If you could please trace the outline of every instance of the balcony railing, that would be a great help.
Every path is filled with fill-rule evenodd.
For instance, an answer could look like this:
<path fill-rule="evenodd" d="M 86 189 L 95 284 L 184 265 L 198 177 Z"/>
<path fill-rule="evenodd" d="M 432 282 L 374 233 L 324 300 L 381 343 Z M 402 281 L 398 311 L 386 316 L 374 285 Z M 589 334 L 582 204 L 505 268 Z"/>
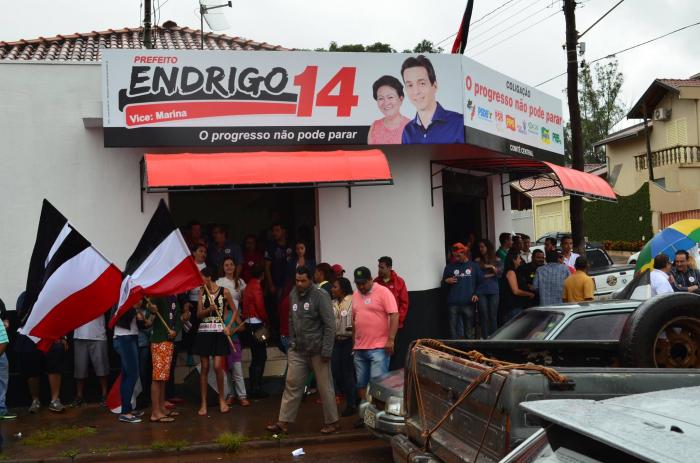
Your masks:
<path fill-rule="evenodd" d="M 700 146 L 682 145 L 666 148 L 660 150 L 652 151 L 651 156 L 652 167 L 670 165 L 678 165 L 696 163 L 700 163 Z M 646 153 L 635 156 L 635 166 L 637 171 L 646 170 L 648 166 Z"/>

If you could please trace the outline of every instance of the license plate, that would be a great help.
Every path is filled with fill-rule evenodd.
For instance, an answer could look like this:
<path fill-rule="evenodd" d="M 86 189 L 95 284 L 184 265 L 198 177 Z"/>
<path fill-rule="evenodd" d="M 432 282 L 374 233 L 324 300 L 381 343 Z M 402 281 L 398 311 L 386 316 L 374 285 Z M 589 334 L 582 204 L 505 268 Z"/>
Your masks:
<path fill-rule="evenodd" d="M 364 422 L 368 427 L 375 428 L 376 426 L 376 415 L 374 411 L 370 409 L 365 410 Z"/>

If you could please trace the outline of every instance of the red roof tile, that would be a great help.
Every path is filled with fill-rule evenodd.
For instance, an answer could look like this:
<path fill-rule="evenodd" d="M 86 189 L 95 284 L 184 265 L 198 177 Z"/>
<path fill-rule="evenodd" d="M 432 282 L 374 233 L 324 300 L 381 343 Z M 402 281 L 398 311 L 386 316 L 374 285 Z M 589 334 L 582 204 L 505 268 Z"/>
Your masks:
<path fill-rule="evenodd" d="M 659 81 L 669 86 L 676 88 L 687 87 L 691 86 L 695 87 L 696 86 L 700 87 L 700 79 L 656 79 Z"/>
<path fill-rule="evenodd" d="M 0 41 L 0 61 L 66 61 L 99 62 L 101 58 L 101 50 L 110 48 L 133 49 L 144 49 L 142 42 L 143 27 L 78 33 L 45 38 L 41 37 L 35 39 L 10 42 Z M 173 26 L 168 28 L 158 27 L 153 29 L 153 38 L 156 49 L 200 49 L 200 31 L 186 27 Z M 205 49 L 214 50 L 253 50 L 257 51 L 276 50 L 288 50 L 280 46 L 210 32 L 205 34 Z"/>

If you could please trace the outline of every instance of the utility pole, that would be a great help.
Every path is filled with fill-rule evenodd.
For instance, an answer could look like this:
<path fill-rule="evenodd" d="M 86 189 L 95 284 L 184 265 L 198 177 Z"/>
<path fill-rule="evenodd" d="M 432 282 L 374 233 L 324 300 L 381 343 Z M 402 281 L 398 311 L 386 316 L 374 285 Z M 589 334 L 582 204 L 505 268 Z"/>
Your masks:
<path fill-rule="evenodd" d="M 582 126 L 578 90 L 578 61 L 577 56 L 578 35 L 575 18 L 576 0 L 563 0 L 564 4 L 563 8 L 565 17 L 566 29 L 567 84 L 567 92 L 570 120 L 572 143 L 572 168 L 584 172 L 584 162 Z M 570 215 L 572 234 L 574 246 L 581 255 L 585 255 L 583 212 L 583 200 L 581 196 L 570 195 Z"/>
<path fill-rule="evenodd" d="M 151 20 L 151 12 L 152 0 L 144 0 L 145 13 L 144 14 L 144 32 L 143 36 L 144 46 L 146 49 L 150 49 L 154 48 L 152 37 Z"/>

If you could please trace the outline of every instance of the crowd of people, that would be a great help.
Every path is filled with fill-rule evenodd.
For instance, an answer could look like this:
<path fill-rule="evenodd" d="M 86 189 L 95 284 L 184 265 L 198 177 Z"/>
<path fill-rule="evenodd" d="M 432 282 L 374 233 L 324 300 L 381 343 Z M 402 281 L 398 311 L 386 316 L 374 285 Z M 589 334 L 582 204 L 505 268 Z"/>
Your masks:
<path fill-rule="evenodd" d="M 457 339 L 487 338 L 501 326 L 527 308 L 534 306 L 593 300 L 595 288 L 593 279 L 587 275 L 588 261 L 574 252 L 572 236 L 564 236 L 561 240 L 561 250 L 557 249 L 558 244 L 556 238 L 546 238 L 544 249 L 531 250 L 531 238 L 527 235 L 500 233 L 498 250 L 489 239 L 476 240 L 472 235 L 467 243 L 459 242 L 452 244 L 441 282 L 447 287 L 447 303 L 450 338 Z"/>
<path fill-rule="evenodd" d="M 38 413 L 42 407 L 39 387 L 41 374 L 48 373 L 50 392 L 49 410 L 59 413 L 70 407 L 82 407 L 85 403 L 85 385 L 91 365 L 98 379 L 102 405 L 108 405 L 109 338 L 120 362 L 118 420 L 127 423 L 138 423 L 147 418 L 152 422 L 167 423 L 175 421 L 181 412 L 176 409 L 183 399 L 176 396 L 174 374 L 178 353 L 192 367 L 198 367 L 200 391 L 199 415 L 207 416 L 210 390 L 208 380 L 210 369 L 215 379 L 219 412 L 227 413 L 234 404 L 249 407 L 252 400 L 269 397 L 263 382 L 268 346 L 275 345 L 287 355 L 286 383 L 278 421 L 269 427 L 271 431 L 285 429 L 295 419 L 301 398 L 317 391 L 324 408 L 323 433 L 336 432 L 339 415 L 350 416 L 357 414 L 358 397 L 371 378 L 387 372 L 397 332 L 403 325 L 409 303 L 406 283 L 394 270 L 391 256 L 378 258 L 376 278 L 368 267 L 356 268 L 350 281 L 341 264 L 316 263 L 305 240 L 290 241 L 285 226 L 276 223 L 271 226 L 267 243 L 262 245 L 254 235 L 247 235 L 239 246 L 229 239 L 224 226 L 215 225 L 206 230 L 195 220 L 183 232 L 202 277 L 203 285 L 184 294 L 161 297 L 144 298 L 128 310 L 117 322 L 111 335 L 106 324 L 111 314 L 98 317 L 55 343 L 46 355 L 38 351 L 31 339 L 18 333 L 14 342 L 20 371 L 26 380 L 31 398 L 30 413 Z M 76 393 L 73 401 L 66 405 L 60 401 L 61 380 L 69 355 L 73 356 Z M 4 407 L 7 384 L 7 356 L 0 355 L 0 417 L 8 419 L 17 417 Z M 250 348 L 249 382 L 244 381 L 242 355 L 243 348 Z M 21 295 L 17 304 L 19 321 L 23 319 L 27 309 Z M 4 325 L 0 330 L 0 354 L 8 346 Z M 339 414 L 339 397 L 344 397 L 345 407 Z M 150 416 L 143 416 L 150 405 Z"/>
<path fill-rule="evenodd" d="M 180 295 L 142 299 L 119 319 L 110 337 L 121 366 L 119 421 L 138 424 L 150 404 L 150 422 L 170 423 L 180 415 L 173 377 L 178 352 L 190 367 L 199 366 L 200 401 L 198 415 L 208 415 L 209 371 L 214 371 L 219 413 L 227 413 L 234 404 L 247 408 L 253 399 L 269 397 L 263 380 L 268 346 L 275 345 L 288 356 L 285 385 L 277 421 L 267 426 L 270 432 L 286 432 L 295 419 L 303 396 L 317 392 L 324 411 L 323 434 L 336 432 L 340 416 L 353 416 L 370 380 L 388 372 L 397 333 L 404 325 L 409 307 L 408 287 L 394 269 L 391 256 L 379 257 L 376 278 L 368 267 L 357 267 L 347 279 L 342 264 L 316 263 L 305 240 L 290 241 L 285 227 L 278 223 L 271 225 L 268 242 L 263 246 L 254 235 L 246 235 L 240 247 L 228 238 L 225 226 L 215 225 L 206 233 L 198 222 L 190 222 L 184 234 L 202 278 L 202 286 Z M 564 236 L 559 244 L 553 237 L 546 240 L 544 250 L 532 250 L 529 236 L 502 232 L 497 250 L 490 240 L 471 237 L 467 242 L 451 244 L 442 276 L 450 338 L 457 339 L 486 338 L 527 307 L 593 300 L 595 285 L 587 273 L 588 261 L 574 252 L 571 236 Z M 45 356 L 29 338 L 18 333 L 14 341 L 19 367 L 31 397 L 30 414 L 41 410 L 39 377 L 46 372 L 50 389 L 49 410 L 59 413 L 66 410 L 60 399 L 61 380 L 68 354 L 73 356 L 76 395 L 68 407 L 81 407 L 85 402 L 85 384 L 91 364 L 99 383 L 101 402 L 106 405 L 110 370 L 108 313 L 76 329 L 70 336 L 56 341 Z M 700 276 L 686 251 L 677 252 L 673 272 L 665 255 L 656 256 L 650 280 L 653 294 L 675 291 L 699 292 Z M 9 370 L 5 351 L 9 343 L 5 324 L 0 324 L 0 418 L 16 418 L 5 406 Z M 242 354 L 244 348 L 250 348 L 249 383 L 244 382 Z M 26 312 L 22 294 L 17 303 L 19 321 Z M 344 398 L 345 408 L 339 413 L 340 396 Z M 134 394 L 140 382 L 142 393 Z"/>

